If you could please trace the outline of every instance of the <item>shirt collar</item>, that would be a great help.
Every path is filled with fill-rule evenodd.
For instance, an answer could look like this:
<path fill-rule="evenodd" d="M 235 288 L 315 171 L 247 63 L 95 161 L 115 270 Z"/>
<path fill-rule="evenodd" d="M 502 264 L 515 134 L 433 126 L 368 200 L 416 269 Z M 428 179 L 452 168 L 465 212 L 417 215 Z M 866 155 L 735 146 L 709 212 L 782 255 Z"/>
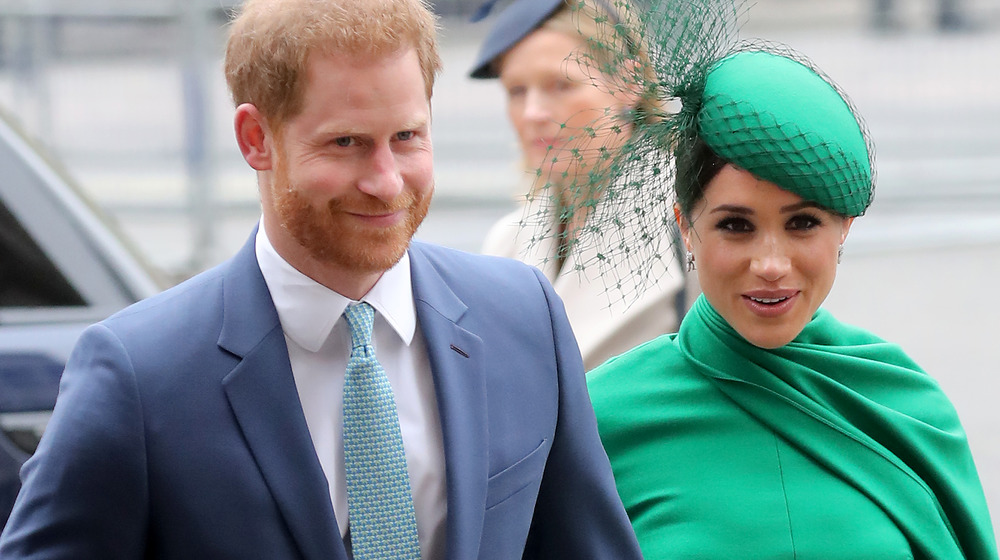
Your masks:
<path fill-rule="evenodd" d="M 348 305 L 355 302 L 307 277 L 282 258 L 270 243 L 261 219 L 255 241 L 255 250 L 259 266 L 269 290 L 284 333 L 297 344 L 308 351 L 315 352 L 321 348 Z M 370 304 L 387 322 L 407 346 L 412 342 L 416 327 L 416 315 L 411 283 L 408 253 L 404 253 L 400 261 L 384 273 L 373 287 L 361 300 Z"/>

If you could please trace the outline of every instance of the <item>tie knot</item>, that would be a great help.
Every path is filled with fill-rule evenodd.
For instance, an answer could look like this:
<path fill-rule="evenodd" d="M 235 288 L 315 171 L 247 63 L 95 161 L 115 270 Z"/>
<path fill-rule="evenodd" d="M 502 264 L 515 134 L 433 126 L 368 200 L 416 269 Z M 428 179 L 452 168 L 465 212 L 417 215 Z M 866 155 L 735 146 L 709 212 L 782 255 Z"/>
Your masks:
<path fill-rule="evenodd" d="M 346 309 L 343 314 L 348 324 L 350 330 L 352 341 L 352 348 L 362 347 L 371 345 L 374 317 L 374 310 L 369 303 L 362 302 L 355 305 L 349 305 Z"/>

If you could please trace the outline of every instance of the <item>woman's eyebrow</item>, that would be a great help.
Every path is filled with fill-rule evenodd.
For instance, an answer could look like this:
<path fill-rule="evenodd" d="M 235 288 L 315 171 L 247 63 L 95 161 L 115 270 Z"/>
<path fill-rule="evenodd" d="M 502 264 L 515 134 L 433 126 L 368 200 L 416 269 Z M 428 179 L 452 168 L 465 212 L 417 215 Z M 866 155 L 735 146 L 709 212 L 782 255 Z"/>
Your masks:
<path fill-rule="evenodd" d="M 779 210 L 783 213 L 793 212 L 808 208 L 823 209 L 820 205 L 812 201 L 807 200 L 794 204 L 784 206 Z"/>
<path fill-rule="evenodd" d="M 712 209 L 709 213 L 714 213 L 723 212 L 740 214 L 745 215 L 753 215 L 754 211 L 749 207 L 731 204 L 722 204 Z M 823 209 L 820 205 L 812 201 L 802 201 L 797 203 L 781 207 L 779 212 L 786 213 L 796 212 L 803 209 L 810 208 Z"/>
<path fill-rule="evenodd" d="M 746 215 L 751 215 L 754 213 L 752 209 L 748 207 L 736 205 L 728 204 L 724 204 L 716 207 L 711 210 L 710 213 L 716 213 L 721 212 L 734 213 Z"/>

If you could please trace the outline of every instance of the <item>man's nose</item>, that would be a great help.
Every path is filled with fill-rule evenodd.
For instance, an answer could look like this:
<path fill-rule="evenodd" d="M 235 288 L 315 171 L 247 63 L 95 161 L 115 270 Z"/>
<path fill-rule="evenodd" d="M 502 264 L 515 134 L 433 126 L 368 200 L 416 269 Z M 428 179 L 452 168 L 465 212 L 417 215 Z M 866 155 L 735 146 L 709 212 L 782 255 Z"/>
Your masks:
<path fill-rule="evenodd" d="M 358 189 L 363 192 L 386 202 L 392 201 L 402 192 L 404 184 L 395 155 L 388 144 L 381 144 L 373 147 L 370 156 L 369 167 L 365 175 L 358 183 Z"/>

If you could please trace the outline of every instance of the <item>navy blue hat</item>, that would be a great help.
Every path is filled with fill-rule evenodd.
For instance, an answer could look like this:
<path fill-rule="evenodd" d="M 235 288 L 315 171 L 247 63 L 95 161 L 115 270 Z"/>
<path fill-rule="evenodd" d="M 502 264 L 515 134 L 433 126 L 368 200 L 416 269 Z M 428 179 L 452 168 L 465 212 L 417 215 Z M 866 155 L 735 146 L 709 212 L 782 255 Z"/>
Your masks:
<path fill-rule="evenodd" d="M 476 79 L 491 79 L 499 77 L 493 64 L 497 57 L 505 53 L 534 30 L 538 28 L 564 4 L 566 0 L 516 0 L 501 12 L 486 38 L 482 43 L 469 77 Z M 477 15 L 473 17 L 474 22 L 486 16 L 497 1 L 493 0 L 483 4 Z"/>

